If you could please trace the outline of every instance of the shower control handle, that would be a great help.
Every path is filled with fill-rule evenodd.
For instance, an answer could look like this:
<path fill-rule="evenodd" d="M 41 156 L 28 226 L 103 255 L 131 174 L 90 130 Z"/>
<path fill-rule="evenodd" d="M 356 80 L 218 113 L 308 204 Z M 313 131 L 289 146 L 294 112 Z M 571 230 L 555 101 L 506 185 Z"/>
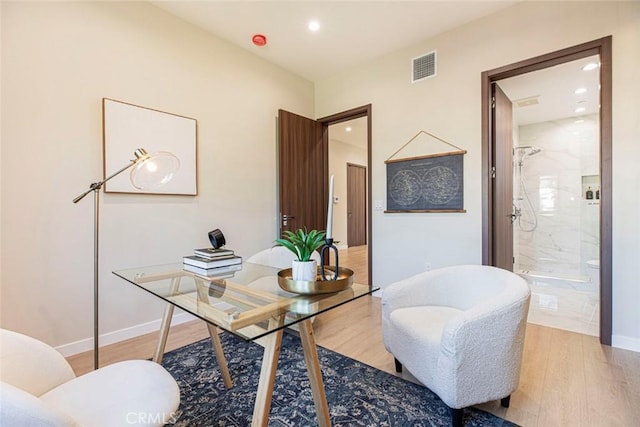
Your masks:
<path fill-rule="evenodd" d="M 521 208 L 517 207 L 514 203 L 513 208 L 513 212 L 508 216 L 510 216 L 511 224 L 514 224 L 515 222 L 522 214 Z"/>

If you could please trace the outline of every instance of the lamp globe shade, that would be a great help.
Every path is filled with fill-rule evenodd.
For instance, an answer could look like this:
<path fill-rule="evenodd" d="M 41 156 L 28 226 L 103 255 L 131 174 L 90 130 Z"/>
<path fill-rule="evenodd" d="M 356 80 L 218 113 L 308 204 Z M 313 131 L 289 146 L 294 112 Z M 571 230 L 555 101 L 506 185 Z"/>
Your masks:
<path fill-rule="evenodd" d="M 130 179 L 134 187 L 141 190 L 151 190 L 166 184 L 174 177 L 180 166 L 180 161 L 176 156 L 168 152 L 161 151 L 152 154 L 139 157 L 130 174 Z"/>

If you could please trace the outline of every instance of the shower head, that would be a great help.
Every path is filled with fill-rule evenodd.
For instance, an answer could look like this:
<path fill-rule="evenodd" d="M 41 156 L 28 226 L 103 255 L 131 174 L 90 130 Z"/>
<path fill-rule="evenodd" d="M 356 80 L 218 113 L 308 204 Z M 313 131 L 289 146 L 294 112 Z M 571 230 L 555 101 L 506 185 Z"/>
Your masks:
<path fill-rule="evenodd" d="M 533 156 L 542 152 L 542 148 L 537 147 L 529 145 L 522 146 L 518 146 L 514 148 L 514 151 L 518 153 L 518 166 L 522 166 L 524 159 L 527 157 Z"/>
<path fill-rule="evenodd" d="M 532 156 L 542 152 L 542 148 L 537 147 L 529 145 L 525 145 L 523 146 L 517 146 L 513 149 L 518 150 L 519 150 L 521 156 L 523 157 L 528 156 Z"/>
<path fill-rule="evenodd" d="M 541 151 L 542 153 L 542 149 L 538 147 L 535 147 L 531 146 L 529 152 L 524 155 L 528 156 L 532 156 L 540 153 Z"/>

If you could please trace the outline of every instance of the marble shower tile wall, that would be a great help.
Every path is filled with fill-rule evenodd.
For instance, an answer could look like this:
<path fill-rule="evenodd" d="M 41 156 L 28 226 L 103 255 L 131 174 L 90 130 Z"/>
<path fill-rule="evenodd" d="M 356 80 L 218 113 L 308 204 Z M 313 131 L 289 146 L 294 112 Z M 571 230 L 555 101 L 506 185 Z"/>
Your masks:
<path fill-rule="evenodd" d="M 598 175 L 598 162 L 597 116 L 580 117 L 581 122 L 576 122 L 579 118 L 570 118 L 528 125 L 519 127 L 518 145 L 530 145 L 541 148 L 542 152 L 524 159 L 522 167 L 518 166 L 518 154 L 514 159 L 514 202 L 521 210 L 520 226 L 516 223 L 514 233 L 516 265 L 519 270 L 549 274 L 559 277 L 584 278 L 587 274 L 584 265 L 587 259 L 598 259 L 598 238 L 599 210 L 595 200 L 586 201 L 583 189 L 583 176 Z M 532 228 L 535 223 L 534 212 L 537 218 L 537 226 L 533 232 L 523 231 Z M 525 189 L 533 208 L 529 207 L 525 193 Z M 520 170 L 522 174 L 522 184 L 519 175 Z"/>
<path fill-rule="evenodd" d="M 586 270 L 586 261 L 599 259 L 600 239 L 599 241 L 600 207 L 600 199 L 587 200 L 583 191 L 583 201 L 581 205 L 581 265 L 583 274 L 588 274 Z M 595 195 L 596 190 L 600 191 L 599 180 L 599 169 L 600 165 L 599 146 L 599 138 L 598 136 L 599 124 L 597 115 L 592 115 L 582 118 L 585 122 L 579 123 L 580 127 L 577 129 L 578 135 L 581 139 L 581 169 L 583 177 L 597 177 L 598 183 L 597 187 L 593 189 Z"/>

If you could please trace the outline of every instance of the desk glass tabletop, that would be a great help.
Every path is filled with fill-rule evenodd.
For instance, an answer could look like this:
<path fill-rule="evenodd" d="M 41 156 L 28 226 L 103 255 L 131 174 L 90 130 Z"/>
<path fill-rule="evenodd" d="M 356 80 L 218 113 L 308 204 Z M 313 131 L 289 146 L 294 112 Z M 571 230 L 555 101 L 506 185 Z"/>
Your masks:
<path fill-rule="evenodd" d="M 284 291 L 279 286 L 277 276 L 280 269 L 251 263 L 243 262 L 239 270 L 216 276 L 203 276 L 183 270 L 182 263 L 135 268 L 113 271 L 114 274 L 189 313 L 248 340 L 253 340 L 373 292 L 378 289 L 355 283 L 345 290 L 336 293 L 309 295 L 300 295 Z M 281 317 L 285 318 L 283 322 L 268 322 L 273 318 Z"/>

